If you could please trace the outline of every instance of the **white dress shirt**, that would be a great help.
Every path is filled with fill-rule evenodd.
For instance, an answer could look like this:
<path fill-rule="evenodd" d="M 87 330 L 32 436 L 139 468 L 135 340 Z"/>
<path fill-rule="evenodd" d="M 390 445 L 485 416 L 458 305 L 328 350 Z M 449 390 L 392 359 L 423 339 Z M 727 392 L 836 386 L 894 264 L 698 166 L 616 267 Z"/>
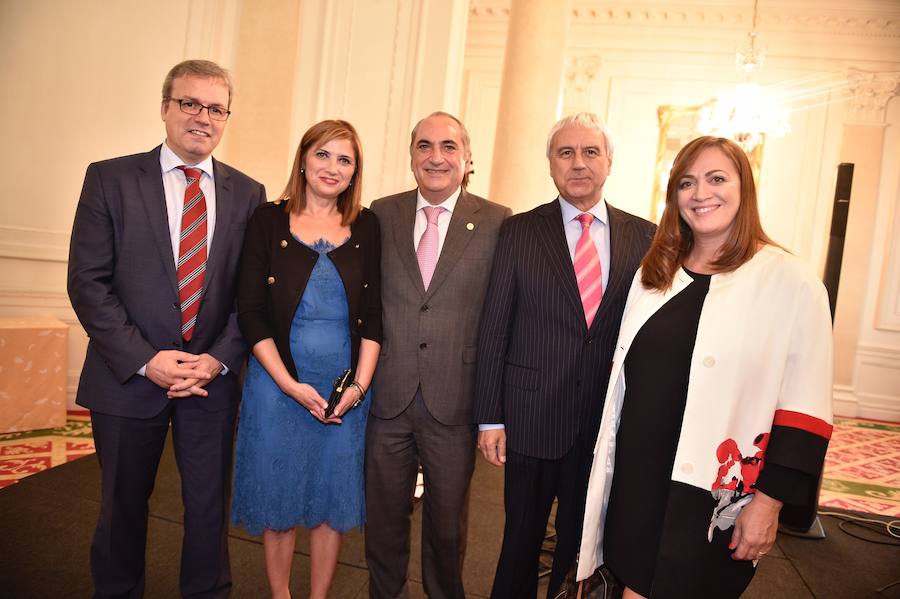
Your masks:
<path fill-rule="evenodd" d="M 427 218 L 424 212 L 423 207 L 434 206 L 445 208 L 438 214 L 438 257 L 439 257 L 446 237 L 453 211 L 461 192 L 461 188 L 457 188 L 448 198 L 439 204 L 431 204 L 422 196 L 421 191 L 417 191 L 417 195 L 416 214 L 413 235 L 414 250 L 416 250 L 427 227 Z"/>

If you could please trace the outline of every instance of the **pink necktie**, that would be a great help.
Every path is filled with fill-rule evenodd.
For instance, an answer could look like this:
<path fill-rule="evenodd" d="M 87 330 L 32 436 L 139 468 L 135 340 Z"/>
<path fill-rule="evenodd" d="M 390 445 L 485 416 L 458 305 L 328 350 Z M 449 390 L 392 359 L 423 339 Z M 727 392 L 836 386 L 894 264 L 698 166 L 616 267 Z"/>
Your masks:
<path fill-rule="evenodd" d="M 427 225 L 417 247 L 416 252 L 424 287 L 427 290 L 431 281 L 438 259 L 439 252 L 438 225 L 438 215 L 445 210 L 443 207 L 427 206 L 423 208 L 427 221 Z"/>
<path fill-rule="evenodd" d="M 574 267 L 580 295 L 584 310 L 587 327 L 590 328 L 602 299 L 602 268 L 599 256 L 590 234 L 590 227 L 594 217 L 590 214 L 584 213 L 576 217 L 582 227 L 582 233 L 576 244 L 574 262 Z"/>
<path fill-rule="evenodd" d="M 187 341 L 191 341 L 200 303 L 200 297 L 204 281 L 207 256 L 207 210 L 205 197 L 200 187 L 200 180 L 202 173 L 200 169 L 178 166 L 186 175 L 187 186 L 185 192 L 179 247 L 179 256 L 177 266 L 177 275 L 182 327 L 182 337 Z"/>

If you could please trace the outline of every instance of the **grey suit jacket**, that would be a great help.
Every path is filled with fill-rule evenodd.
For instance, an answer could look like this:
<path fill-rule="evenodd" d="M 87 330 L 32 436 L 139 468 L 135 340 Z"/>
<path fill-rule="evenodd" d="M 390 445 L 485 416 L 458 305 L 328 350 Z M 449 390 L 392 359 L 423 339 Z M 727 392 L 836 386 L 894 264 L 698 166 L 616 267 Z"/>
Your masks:
<path fill-rule="evenodd" d="M 383 341 L 375 379 L 371 413 L 378 418 L 392 418 L 400 414 L 412 401 L 419 385 L 428 410 L 440 423 L 450 425 L 471 424 L 477 329 L 500 225 L 511 213 L 510 209 L 462 191 L 457 202 L 429 289 L 425 291 L 418 265 L 413 237 L 417 192 L 413 190 L 376 200 L 370 208 L 379 216 L 382 232 L 382 279 Z"/>
<path fill-rule="evenodd" d="M 73 226 L 68 267 L 68 291 L 73 308 L 90 338 L 77 395 L 77 404 L 102 413 L 128 417 L 147 418 L 159 413 L 167 404 L 166 391 L 136 372 L 161 349 L 184 349 L 195 354 L 210 353 L 232 371 L 207 384 L 208 398 L 178 400 L 196 401 L 204 408 L 214 410 L 227 408 L 239 399 L 237 375 L 248 350 L 237 326 L 235 292 L 238 262 L 247 222 L 255 207 L 266 199 L 263 185 L 215 159 L 213 164 L 216 193 L 216 227 L 208 261 L 197 322 L 191 342 L 187 347 L 180 336 L 180 313 L 175 264 L 171 245 L 158 147 L 149 152 L 95 163 L 88 167 Z"/>

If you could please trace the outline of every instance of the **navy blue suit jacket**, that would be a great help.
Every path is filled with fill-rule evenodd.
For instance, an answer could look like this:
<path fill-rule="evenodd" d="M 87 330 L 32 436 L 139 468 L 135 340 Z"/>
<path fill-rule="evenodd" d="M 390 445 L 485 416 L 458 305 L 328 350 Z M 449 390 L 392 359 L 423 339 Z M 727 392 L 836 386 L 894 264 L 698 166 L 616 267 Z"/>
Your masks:
<path fill-rule="evenodd" d="M 68 267 L 68 291 L 73 308 L 90 339 L 78 389 L 77 404 L 98 412 L 118 416 L 145 418 L 158 414 L 167 404 L 166 391 L 136 372 L 160 350 L 181 349 L 196 354 L 209 353 L 229 368 L 230 372 L 207 383 L 208 397 L 178 401 L 196 401 L 210 411 L 228 408 L 239 400 L 237 375 L 248 352 L 237 325 L 235 296 L 238 262 L 247 221 L 257 205 L 266 200 L 264 186 L 220 161 L 213 161 L 216 196 L 216 225 L 208 259 L 199 313 L 192 339 L 188 345 L 182 340 L 175 262 L 171 245 L 158 147 L 150 152 L 93 163 L 88 167 L 73 226 Z"/>

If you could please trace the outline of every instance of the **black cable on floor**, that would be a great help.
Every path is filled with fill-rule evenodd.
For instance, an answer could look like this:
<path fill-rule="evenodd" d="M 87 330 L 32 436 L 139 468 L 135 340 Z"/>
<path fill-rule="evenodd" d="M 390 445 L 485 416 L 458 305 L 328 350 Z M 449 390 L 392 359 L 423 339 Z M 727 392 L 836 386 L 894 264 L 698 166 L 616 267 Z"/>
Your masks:
<path fill-rule="evenodd" d="M 850 536 L 869 543 L 900 547 L 900 520 L 893 520 L 887 521 L 871 518 L 867 518 L 836 512 L 830 512 L 820 511 L 819 515 L 835 517 L 843 520 L 838 525 L 841 531 Z M 881 537 L 887 537 L 894 540 L 882 540 L 864 536 L 849 530 L 853 525 L 869 531 Z"/>

